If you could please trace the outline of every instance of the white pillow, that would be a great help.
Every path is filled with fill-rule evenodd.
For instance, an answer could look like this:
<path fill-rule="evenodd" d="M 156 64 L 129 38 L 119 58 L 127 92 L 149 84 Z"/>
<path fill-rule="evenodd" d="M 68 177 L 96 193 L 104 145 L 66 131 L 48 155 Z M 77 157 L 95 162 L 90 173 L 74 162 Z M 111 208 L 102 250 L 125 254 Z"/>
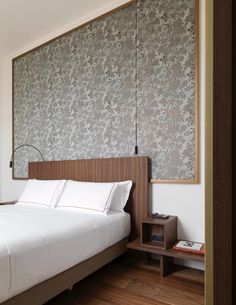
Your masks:
<path fill-rule="evenodd" d="M 132 181 L 128 180 L 129 181 L 117 182 L 116 184 L 116 188 L 114 194 L 112 198 L 112 201 L 110 206 L 110 210 L 115 211 L 124 212 L 124 208 L 128 200 L 130 192 L 132 185 Z"/>
<path fill-rule="evenodd" d="M 61 195 L 66 182 L 66 180 L 37 180 L 35 179 L 31 180 L 32 179 L 28 180 L 23 192 L 20 197 L 18 201 L 20 203 L 28 203 L 39 204 L 44 205 L 50 207 L 55 207 Z"/>
<path fill-rule="evenodd" d="M 105 214 L 109 211 L 112 198 L 114 192 L 116 187 L 116 183 L 101 183 L 85 182 L 81 182 L 69 180 L 66 184 L 64 190 L 57 206 L 58 207 L 73 207 L 78 208 L 82 210 L 90 210 Z"/>

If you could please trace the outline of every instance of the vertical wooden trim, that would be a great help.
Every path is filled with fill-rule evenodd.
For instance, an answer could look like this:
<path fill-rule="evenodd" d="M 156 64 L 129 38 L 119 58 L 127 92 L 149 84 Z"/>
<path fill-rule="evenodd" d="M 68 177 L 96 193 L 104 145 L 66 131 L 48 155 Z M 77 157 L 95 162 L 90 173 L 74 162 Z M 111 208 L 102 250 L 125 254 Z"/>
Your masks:
<path fill-rule="evenodd" d="M 200 181 L 200 9 L 199 0 L 195 0 L 195 178 L 193 182 L 195 183 L 199 183 Z"/>
<path fill-rule="evenodd" d="M 236 255 L 236 205 L 235 207 L 236 199 L 236 191 L 234 186 L 233 190 L 232 197 L 232 243 L 233 247 L 232 252 L 232 258 L 233 260 L 232 265 L 233 263 L 232 270 L 232 283 L 236 283 L 236 259 L 235 261 Z M 236 162 L 235 160 L 236 152 L 235 148 L 236 144 L 236 138 L 235 134 L 236 128 L 236 123 L 234 120 L 233 125 L 233 139 L 232 137 L 233 143 L 233 149 L 232 154 L 233 162 L 232 181 L 233 185 L 235 185 Z M 236 289 L 233 289 L 233 304 L 236 304 Z M 235 104 L 233 107 L 233 114 L 235 115 L 236 113 L 235 108 L 236 110 Z"/>
<path fill-rule="evenodd" d="M 213 0 L 209 0 L 204 3 L 205 7 L 205 54 L 205 64 L 206 62 L 205 71 L 205 226 L 206 248 L 205 267 L 206 265 L 205 280 L 205 305 L 214 305 L 213 290 Z"/>
<path fill-rule="evenodd" d="M 214 171 L 213 192 L 213 215 L 214 219 L 213 226 L 213 239 L 214 259 L 213 263 L 214 273 L 214 305 L 233 305 L 232 297 L 233 293 L 232 280 L 232 141 L 232 52 L 232 0 L 214 0 L 214 5 L 213 9 L 214 15 L 214 54 L 213 67 L 214 71 L 213 90 L 214 97 L 213 108 L 214 106 L 213 115 L 213 167 Z"/>
<path fill-rule="evenodd" d="M 236 255 L 236 203 L 236 191 L 235 187 L 233 187 L 232 198 L 232 227 L 232 231 L 233 237 L 232 235 L 233 245 L 233 251 L 232 255 L 233 259 L 233 266 L 232 271 L 233 269 L 233 275 L 232 282 L 236 284 L 236 259 L 235 261 Z M 236 161 L 236 130 L 236 120 L 234 119 L 236 115 L 236 108 L 235 101 L 234 103 L 232 102 L 232 163 L 233 161 L 232 168 L 232 184 L 235 186 Z M 235 79 L 235 66 L 236 68 L 235 62 L 235 58 L 236 57 L 232 58 L 232 65 L 233 69 L 232 74 L 232 78 Z M 234 86 L 233 85 L 232 98 L 233 96 L 232 101 L 235 100 L 236 96 L 236 87 Z M 233 289 L 233 304 L 236 304 L 236 289 Z M 235 54 L 235 44 L 233 44 L 232 53 Z M 234 7 L 233 10 L 231 11 L 234 11 Z M 234 36 L 232 37 L 235 37 L 235 33 Z"/>
<path fill-rule="evenodd" d="M 235 105 L 236 97 L 236 88 L 235 83 L 232 90 L 232 185 L 234 186 L 232 189 L 232 245 L 233 243 L 232 250 L 232 257 L 233 263 L 232 261 L 233 266 L 232 267 L 232 278 L 233 288 L 232 303 L 236 305 L 236 291 L 235 287 L 236 279 L 236 190 L 235 185 L 236 185 L 235 181 L 236 181 L 235 177 L 236 171 L 236 119 L 235 121 L 236 113 L 236 103 Z M 232 58 L 232 79 L 236 80 L 235 69 L 236 66 L 235 61 L 235 55 Z M 233 41 L 235 42 L 235 30 L 232 29 L 232 41 L 232 54 L 235 54 L 235 43 Z M 232 13 L 235 12 L 235 0 L 232 5 Z M 232 23 L 231 21 L 231 25 L 232 27 Z"/>

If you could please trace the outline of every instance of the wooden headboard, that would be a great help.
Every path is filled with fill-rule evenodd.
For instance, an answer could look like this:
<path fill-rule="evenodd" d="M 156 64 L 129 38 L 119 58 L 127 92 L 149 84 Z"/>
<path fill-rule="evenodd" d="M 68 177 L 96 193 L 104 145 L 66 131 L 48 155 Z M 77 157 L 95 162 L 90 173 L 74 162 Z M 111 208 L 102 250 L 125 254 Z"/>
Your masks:
<path fill-rule="evenodd" d="M 132 239 L 140 235 L 141 223 L 141 219 L 148 217 L 149 197 L 149 184 L 148 157 L 124 157 L 120 158 L 91 159 L 79 160 L 54 161 L 38 162 L 33 162 L 29 163 L 29 179 L 36 179 L 46 180 L 59 179 L 68 179 L 81 181 L 102 182 L 111 182 L 129 180 L 133 181 L 133 185 L 130 197 L 125 209 L 131 216 L 131 237 Z"/>

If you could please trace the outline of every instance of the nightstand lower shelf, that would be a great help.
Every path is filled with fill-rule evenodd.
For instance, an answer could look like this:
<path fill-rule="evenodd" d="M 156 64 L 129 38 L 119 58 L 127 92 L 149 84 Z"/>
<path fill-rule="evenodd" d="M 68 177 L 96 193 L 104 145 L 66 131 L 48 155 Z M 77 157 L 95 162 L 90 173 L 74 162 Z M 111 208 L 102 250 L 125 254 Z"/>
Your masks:
<path fill-rule="evenodd" d="M 139 238 L 134 240 L 127 244 L 127 248 L 148 253 L 150 253 L 160 255 L 160 270 L 161 276 L 165 276 L 171 273 L 173 261 L 174 258 L 186 260 L 190 260 L 195 261 L 204 262 L 204 256 L 202 255 L 187 253 L 182 252 L 171 249 L 166 250 L 153 246 L 142 244 L 141 243 Z"/>

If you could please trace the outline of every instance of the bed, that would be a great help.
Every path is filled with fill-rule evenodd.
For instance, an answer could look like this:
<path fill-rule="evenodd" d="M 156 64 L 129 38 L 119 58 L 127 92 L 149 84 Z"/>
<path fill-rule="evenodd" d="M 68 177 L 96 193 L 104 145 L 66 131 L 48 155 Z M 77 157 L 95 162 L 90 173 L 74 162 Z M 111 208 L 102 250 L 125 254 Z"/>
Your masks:
<path fill-rule="evenodd" d="M 126 213 L 110 212 L 108 216 L 88 215 L 66 209 L 49 209 L 42 207 L 34 207 L 20 204 L 1 206 L 0 215 L 1 232 L 0 249 L 0 304 L 5 305 L 41 305 L 61 292 L 71 287 L 77 282 L 119 256 L 125 252 L 128 238 L 134 238 L 140 234 L 140 220 L 148 215 L 148 157 L 129 157 L 105 159 L 34 162 L 29 164 L 29 178 L 43 180 L 66 179 L 95 182 L 111 182 L 127 180 L 132 180 L 133 185 L 126 209 Z"/>

